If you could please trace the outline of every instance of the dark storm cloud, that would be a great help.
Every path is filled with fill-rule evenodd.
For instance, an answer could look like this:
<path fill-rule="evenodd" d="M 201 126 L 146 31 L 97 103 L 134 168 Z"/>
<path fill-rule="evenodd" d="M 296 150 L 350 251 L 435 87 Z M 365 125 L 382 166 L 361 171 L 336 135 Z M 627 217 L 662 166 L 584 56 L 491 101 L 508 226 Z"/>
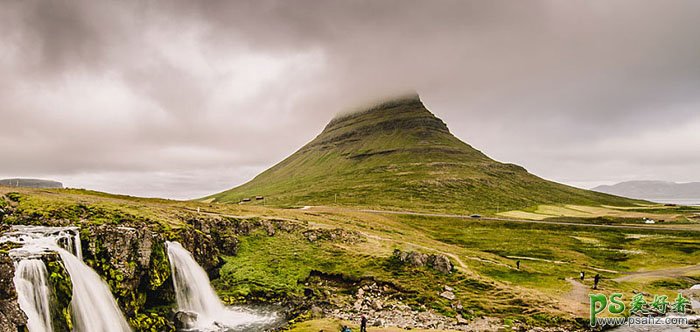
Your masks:
<path fill-rule="evenodd" d="M 499 160 L 517 163 L 544 177 L 582 186 L 620 180 L 647 178 L 683 181 L 698 180 L 693 171 L 700 167 L 700 113 L 700 38 L 699 2 L 690 1 L 401 1 L 149 1 L 119 2 L 77 1 L 5 1 L 0 8 L 0 155 L 0 176 L 54 177 L 70 185 L 136 194 L 191 198 L 237 185 L 290 153 L 317 134 L 333 114 L 390 95 L 417 89 L 430 109 L 445 120 L 456 135 Z"/>

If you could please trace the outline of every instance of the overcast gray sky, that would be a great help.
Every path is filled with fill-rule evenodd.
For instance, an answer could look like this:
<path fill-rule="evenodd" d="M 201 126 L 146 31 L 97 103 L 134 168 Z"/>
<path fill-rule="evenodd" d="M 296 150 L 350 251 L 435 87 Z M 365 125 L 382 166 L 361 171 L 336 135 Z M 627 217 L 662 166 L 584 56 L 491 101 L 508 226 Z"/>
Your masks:
<path fill-rule="evenodd" d="M 56 179 L 67 185 L 127 194 L 191 199 L 239 185 L 288 155 L 318 134 L 336 112 L 411 89 L 418 91 L 429 109 L 448 124 L 454 134 L 499 161 L 518 163 L 541 177 L 583 187 L 634 179 L 700 181 L 700 1 L 602 0 L 558 1 L 118 1 L 5 1 L 0 6 L 0 177 L 34 177 Z"/>

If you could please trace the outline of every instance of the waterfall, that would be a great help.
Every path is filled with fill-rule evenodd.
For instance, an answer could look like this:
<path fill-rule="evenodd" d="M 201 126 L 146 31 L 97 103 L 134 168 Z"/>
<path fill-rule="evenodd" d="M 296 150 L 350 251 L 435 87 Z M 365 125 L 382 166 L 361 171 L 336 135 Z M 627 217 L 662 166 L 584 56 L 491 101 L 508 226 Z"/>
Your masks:
<path fill-rule="evenodd" d="M 103 332 L 132 331 L 117 305 L 112 295 L 108 286 L 100 277 L 96 272 L 86 265 L 77 257 L 71 253 L 61 248 L 57 248 L 66 269 L 71 277 L 73 288 L 71 306 L 73 314 L 74 327 L 73 332 Z"/>
<path fill-rule="evenodd" d="M 82 250 L 82 246 L 79 232 L 80 231 L 76 230 L 76 234 L 73 236 L 75 252 L 77 258 L 82 261 L 83 259 Z"/>
<path fill-rule="evenodd" d="M 170 263 L 178 308 L 178 310 L 197 313 L 196 328 L 205 329 L 215 326 L 234 327 L 264 321 L 274 320 L 277 316 L 261 316 L 228 308 L 224 306 L 211 286 L 207 275 L 203 268 L 197 263 L 190 252 L 185 249 L 177 242 L 166 242 L 168 256 Z"/>
<path fill-rule="evenodd" d="M 0 242 L 11 242 L 22 244 L 22 247 L 10 250 L 10 254 L 14 259 L 19 261 L 15 275 L 15 285 L 25 304 L 20 306 L 30 318 L 29 331 L 34 332 L 51 331 L 50 322 L 47 326 L 46 320 L 50 312 L 48 305 L 48 289 L 46 279 L 46 266 L 36 257 L 53 252 L 58 253 L 72 281 L 72 299 L 71 304 L 74 332 L 115 332 L 132 331 L 117 305 L 106 283 L 101 279 L 99 275 L 82 261 L 82 253 L 79 233 L 77 227 L 69 227 L 65 228 L 51 227 L 15 226 L 13 232 L 7 233 L 0 238 Z M 43 282 L 41 275 L 43 270 Z"/>
<path fill-rule="evenodd" d="M 52 323 L 50 315 L 49 302 L 49 291 L 46 266 L 41 260 L 35 259 L 27 259 L 17 262 L 15 276 L 13 280 L 17 290 L 19 306 L 26 314 L 28 318 L 27 327 L 29 331 L 39 331 L 52 332 Z"/>

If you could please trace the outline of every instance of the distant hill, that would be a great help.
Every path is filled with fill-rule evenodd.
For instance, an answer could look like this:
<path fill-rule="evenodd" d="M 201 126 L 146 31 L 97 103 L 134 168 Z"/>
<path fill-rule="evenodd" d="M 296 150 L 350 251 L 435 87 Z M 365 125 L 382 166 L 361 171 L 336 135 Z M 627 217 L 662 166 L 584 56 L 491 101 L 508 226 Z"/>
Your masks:
<path fill-rule="evenodd" d="M 540 204 L 565 203 L 588 205 L 629 205 L 636 202 L 628 199 L 571 187 L 542 179 L 529 173 L 522 166 L 497 162 L 452 135 L 445 123 L 427 110 L 417 94 L 390 100 L 357 112 L 335 117 L 316 138 L 281 162 L 260 174 L 244 185 L 207 197 L 202 200 L 234 203 L 252 198 L 251 202 L 257 204 L 292 205 L 342 205 L 432 211 L 477 212 L 518 209 Z M 254 196 L 264 196 L 265 200 L 256 201 Z"/>
<path fill-rule="evenodd" d="M 629 181 L 611 185 L 604 185 L 593 188 L 592 190 L 610 194 L 642 199 L 666 201 L 695 201 L 700 202 L 700 182 L 680 183 L 661 181 Z"/>
<path fill-rule="evenodd" d="M 31 188 L 63 188 L 63 184 L 60 182 L 48 180 L 34 179 L 18 178 L 13 179 L 0 179 L 0 186 L 22 187 Z"/>

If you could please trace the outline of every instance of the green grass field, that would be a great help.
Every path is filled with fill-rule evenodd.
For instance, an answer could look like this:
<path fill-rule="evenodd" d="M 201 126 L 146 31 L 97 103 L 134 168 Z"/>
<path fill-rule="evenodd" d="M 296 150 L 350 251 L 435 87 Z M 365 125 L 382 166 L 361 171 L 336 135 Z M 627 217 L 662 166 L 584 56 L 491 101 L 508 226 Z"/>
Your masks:
<path fill-rule="evenodd" d="M 566 219 L 578 223 L 569 225 L 363 212 L 350 208 L 320 207 L 303 210 L 232 204 L 187 202 L 129 197 L 82 190 L 56 189 L 52 190 L 0 188 L 4 204 L 11 204 L 16 213 L 3 219 L 4 224 L 59 219 L 73 224 L 109 223 L 118 224 L 136 220 L 155 224 L 165 231 L 182 227 L 187 220 L 231 216 L 238 218 L 274 218 L 294 221 L 302 225 L 299 230 L 269 235 L 259 230 L 240 237 L 237 255 L 223 257 L 225 262 L 213 284 L 226 302 L 273 301 L 279 298 L 316 296 L 322 299 L 326 290 L 338 296 L 331 301 L 349 301 L 357 282 L 373 280 L 396 286 L 406 304 L 419 308 L 423 305 L 452 318 L 458 313 L 447 300 L 437 295 L 444 285 L 454 286 L 456 299 L 471 310 L 470 319 L 486 316 L 511 321 L 515 320 L 533 325 L 551 325 L 562 319 L 571 321 L 587 310 L 584 299 L 573 297 L 574 290 L 568 278 L 576 278 L 581 270 L 590 276 L 599 272 L 603 277 L 602 292 L 622 291 L 631 294 L 632 290 L 671 295 L 679 289 L 700 281 L 696 270 L 679 273 L 640 274 L 637 278 L 633 273 L 658 270 L 669 270 L 696 265 L 700 260 L 700 223 L 671 224 L 683 228 L 679 230 L 596 228 L 588 227 L 598 219 Z M 394 249 L 446 255 L 456 267 L 455 273 L 446 275 L 427 268 L 415 268 L 397 264 L 390 258 Z M 349 242 L 325 240 L 309 241 L 302 232 L 312 229 L 341 229 L 359 234 L 359 240 Z M 339 276 L 345 281 L 331 288 L 322 285 L 328 276 Z M 670 209 L 669 214 L 695 213 L 690 211 Z M 521 261 L 520 271 L 514 267 L 517 260 Z M 592 286 L 589 278 L 584 283 L 585 288 Z M 659 208 L 653 213 L 665 213 L 666 209 Z M 634 224 L 642 227 L 659 225 Z"/>

